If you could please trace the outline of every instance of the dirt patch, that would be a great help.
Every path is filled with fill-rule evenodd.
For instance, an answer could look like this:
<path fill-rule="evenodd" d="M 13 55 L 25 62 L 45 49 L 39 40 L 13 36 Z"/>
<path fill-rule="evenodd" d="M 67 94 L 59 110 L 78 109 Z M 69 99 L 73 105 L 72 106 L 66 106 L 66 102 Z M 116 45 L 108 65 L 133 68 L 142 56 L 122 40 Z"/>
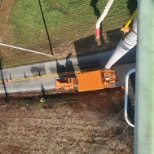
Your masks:
<path fill-rule="evenodd" d="M 12 26 L 8 24 L 8 19 L 10 15 L 13 3 L 14 3 L 14 0 L 10 0 L 6 1 L 2 0 L 0 2 L 0 22 L 1 20 L 0 25 L 0 42 L 4 42 L 6 43 L 11 42 L 9 43 L 13 42 L 13 31 L 14 31 Z M 14 56 L 11 49 L 4 47 L 0 46 L 0 52 L 1 60 L 5 57 L 8 61 L 8 59 L 12 59 L 12 56 Z"/>
<path fill-rule="evenodd" d="M 1 17 L 3 20 L 1 21 L 6 22 L 7 22 L 8 19 L 10 15 L 12 6 L 14 2 L 14 0 L 9 0 L 6 2 L 5 2 L 2 0 L 0 2 L 0 8 L 3 13 Z"/>
<path fill-rule="evenodd" d="M 0 3 L 0 15 L 1 13 L 0 19 L 1 23 L 0 21 L 0 37 L 2 42 L 2 40 L 5 41 L 10 41 L 12 36 L 13 29 L 7 22 L 11 12 L 12 6 L 14 2 L 14 0 L 10 0 L 6 1 L 1 0 Z"/>
<path fill-rule="evenodd" d="M 129 154 L 133 153 L 133 129 L 129 128 L 123 118 L 123 97 L 121 97 L 123 93 L 120 89 L 113 90 L 109 90 L 86 93 L 82 93 L 61 95 L 57 95 L 47 98 L 46 104 L 41 104 L 37 103 L 37 105 L 27 104 L 24 103 L 24 99 L 13 100 L 8 104 L 4 104 L 0 106 L 0 153 L 49 153 L 66 154 L 71 153 L 75 154 L 78 153 L 83 154 L 87 153 L 106 154 L 118 154 L 120 153 Z M 39 100 L 37 97 L 35 101 Z"/>

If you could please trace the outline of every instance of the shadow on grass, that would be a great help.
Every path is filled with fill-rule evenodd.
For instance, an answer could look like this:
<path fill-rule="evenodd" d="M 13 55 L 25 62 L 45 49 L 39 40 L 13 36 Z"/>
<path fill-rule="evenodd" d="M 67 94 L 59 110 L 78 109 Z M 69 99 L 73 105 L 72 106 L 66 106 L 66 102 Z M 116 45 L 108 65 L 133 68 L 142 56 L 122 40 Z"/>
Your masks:
<path fill-rule="evenodd" d="M 117 44 L 118 44 L 121 39 L 123 35 L 121 34 L 123 34 L 120 29 L 121 28 L 116 28 L 118 29 L 111 30 L 106 32 L 107 40 L 109 49 L 110 48 L 111 49 L 115 48 Z"/>
<path fill-rule="evenodd" d="M 100 12 L 96 5 L 97 5 L 98 1 L 99 0 L 92 0 L 90 4 L 93 8 L 94 9 L 94 13 L 97 17 L 97 20 L 100 16 Z"/>
<path fill-rule="evenodd" d="M 51 91 L 46 91 L 44 87 L 44 86 L 41 85 L 41 91 L 36 96 L 31 94 L 32 93 L 22 94 L 21 94 L 14 96 L 13 95 L 9 97 L 10 99 L 10 103 L 13 102 L 16 104 L 20 104 L 21 103 L 25 104 L 29 104 L 33 105 L 40 104 L 40 97 L 45 96 L 46 100 L 46 104 L 43 104 L 46 106 L 50 108 L 51 107 L 52 109 L 53 105 L 59 105 L 57 104 L 63 105 L 67 105 L 71 107 L 74 111 L 87 110 L 97 110 L 101 113 L 103 109 L 108 109 L 108 106 L 112 107 L 107 111 L 119 112 L 119 105 L 122 106 L 123 106 L 122 99 L 117 97 L 120 96 L 122 92 L 120 88 L 108 89 L 93 91 L 79 93 L 75 91 L 71 92 L 72 91 L 68 91 L 62 94 L 61 93 L 51 94 Z M 118 106 L 117 104 L 114 105 L 116 105 L 114 109 L 113 104 L 116 97 L 117 99 Z M 111 102 L 109 101 L 108 100 L 105 96 L 111 98 Z M 115 93 L 116 96 L 112 95 Z"/>
<path fill-rule="evenodd" d="M 44 24 L 44 25 L 46 32 L 49 43 L 49 46 L 51 54 L 53 55 L 53 53 L 51 41 L 50 37 L 47 26 L 45 18 L 42 7 L 41 1 L 39 0 L 38 0 L 39 4 L 42 17 Z"/>
<path fill-rule="evenodd" d="M 127 7 L 131 15 L 132 15 L 135 10 L 136 10 L 137 6 L 137 1 L 135 0 L 128 0 L 127 5 Z"/>
<path fill-rule="evenodd" d="M 95 35 L 92 35 L 85 38 L 82 38 L 74 42 L 74 45 L 77 55 L 84 53 L 89 53 L 87 52 L 95 50 L 98 46 L 96 41 L 95 40 Z"/>
<path fill-rule="evenodd" d="M 95 38 L 95 35 L 92 35 L 85 38 L 80 39 L 74 42 L 74 46 L 76 51 L 76 54 L 79 55 L 85 53 L 92 52 L 100 50 L 113 50 L 116 46 L 122 37 L 123 36 L 121 31 L 119 30 L 121 29 L 113 29 L 115 30 L 107 31 L 106 33 L 107 41 L 103 43 L 100 46 L 97 42 Z"/>
<path fill-rule="evenodd" d="M 101 36 L 100 40 L 101 44 L 100 47 L 101 45 L 102 50 L 113 50 L 122 37 L 123 36 L 121 31 L 119 30 L 121 29 L 114 29 L 110 31 L 107 31 L 106 34 L 107 38 L 107 42 L 106 43 L 102 34 L 102 25 L 100 25 L 100 32 Z M 86 45 L 87 47 L 86 42 L 87 42 L 89 50 L 94 47 L 95 50 L 97 50 L 97 46 L 96 44 L 94 45 L 95 36 L 94 35 L 86 38 L 83 38 L 77 41 L 75 41 L 74 46 L 75 44 L 75 48 L 78 54 L 79 53 L 82 51 L 82 52 L 87 50 Z M 133 15 L 133 13 L 137 7 L 137 1 L 135 0 L 128 0 L 127 3 L 127 7 L 131 15 L 132 13 Z M 98 0 L 91 0 L 91 4 L 90 2 L 91 7 L 93 7 L 94 13 L 97 18 L 98 19 L 101 15 L 101 14 L 98 8 L 97 7 Z M 93 40 L 94 41 L 89 41 L 89 38 L 92 38 Z M 82 47 L 85 46 L 84 48 Z"/>
<path fill-rule="evenodd" d="M 74 46 L 76 51 L 76 55 L 80 55 L 84 53 L 86 53 L 98 51 L 113 50 L 116 46 L 122 37 L 123 36 L 121 30 L 120 32 L 120 28 L 111 30 L 106 32 L 107 41 L 106 42 L 102 34 L 102 25 L 100 25 L 100 36 L 101 34 L 100 40 L 97 41 L 95 37 L 95 35 L 93 35 L 77 40 L 74 42 Z M 98 19 L 101 15 L 101 14 L 97 6 L 98 0 L 91 0 L 90 5 L 93 9 L 94 10 L 94 14 L 97 18 Z M 135 10 L 131 8 L 133 6 L 128 2 L 128 6 L 130 10 Z"/>

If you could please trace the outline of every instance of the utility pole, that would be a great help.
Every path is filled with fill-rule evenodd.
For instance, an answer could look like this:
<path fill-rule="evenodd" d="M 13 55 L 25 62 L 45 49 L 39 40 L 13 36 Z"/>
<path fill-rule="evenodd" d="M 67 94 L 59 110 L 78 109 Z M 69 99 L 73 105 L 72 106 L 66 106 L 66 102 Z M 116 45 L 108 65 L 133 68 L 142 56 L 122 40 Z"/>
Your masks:
<path fill-rule="evenodd" d="M 136 76 L 135 105 L 135 139 L 134 144 L 135 150 L 135 154 L 154 154 L 154 44 L 154 0 L 138 0 L 138 34 L 137 45 L 138 43 L 137 50 Z"/>

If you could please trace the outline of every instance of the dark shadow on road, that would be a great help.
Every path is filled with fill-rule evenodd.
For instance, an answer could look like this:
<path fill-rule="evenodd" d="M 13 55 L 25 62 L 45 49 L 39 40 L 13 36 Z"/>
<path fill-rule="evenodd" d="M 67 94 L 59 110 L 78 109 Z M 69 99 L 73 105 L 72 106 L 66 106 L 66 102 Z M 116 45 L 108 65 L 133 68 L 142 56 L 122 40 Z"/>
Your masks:
<path fill-rule="evenodd" d="M 9 99 L 9 94 L 8 94 L 6 86 L 4 77 L 3 72 L 2 63 L 1 62 L 1 58 L 0 60 L 0 78 L 2 82 L 3 87 L 5 92 L 5 100 L 8 101 Z"/>
<path fill-rule="evenodd" d="M 49 46 L 51 54 L 53 55 L 53 53 L 51 41 L 50 37 L 47 26 L 45 18 L 42 7 L 41 1 L 39 0 L 38 0 L 39 4 L 42 17 L 44 24 L 44 25 L 46 32 L 49 43 Z"/>
<path fill-rule="evenodd" d="M 128 92 L 128 113 L 129 117 L 134 124 L 134 111 L 135 103 L 134 105 L 135 101 L 135 73 L 134 73 L 130 75 L 128 87 L 129 87 Z"/>
<path fill-rule="evenodd" d="M 70 58 L 72 54 L 71 53 L 67 55 L 69 56 L 66 57 L 66 60 L 65 65 L 61 65 L 58 61 L 59 60 L 56 60 L 56 64 L 57 72 L 59 76 L 60 79 L 63 79 L 67 77 L 75 77 L 75 74 L 73 64 L 71 60 L 70 59 Z"/>
<path fill-rule="evenodd" d="M 26 80 L 27 77 L 25 71 L 24 73 L 24 77 Z"/>
<path fill-rule="evenodd" d="M 42 98 L 46 99 L 45 89 L 43 85 L 41 85 L 41 88 Z"/>
<path fill-rule="evenodd" d="M 34 77 L 35 76 L 39 76 L 47 74 L 46 73 L 45 67 L 43 66 L 38 67 L 34 66 L 35 67 L 31 67 L 31 71 Z M 25 76 L 26 76 L 25 72 L 24 75 Z"/>

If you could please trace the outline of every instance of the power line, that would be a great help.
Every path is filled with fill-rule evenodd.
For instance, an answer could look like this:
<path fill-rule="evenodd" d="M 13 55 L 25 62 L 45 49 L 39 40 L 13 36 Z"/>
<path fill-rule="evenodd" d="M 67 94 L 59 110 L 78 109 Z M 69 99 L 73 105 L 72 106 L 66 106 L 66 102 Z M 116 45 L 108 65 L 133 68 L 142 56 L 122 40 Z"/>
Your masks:
<path fill-rule="evenodd" d="M 52 55 L 44 53 L 37 51 L 29 49 L 27 49 L 20 47 L 7 44 L 1 43 L 0 41 L 0 45 L 3 46 L 16 49 L 29 52 L 43 55 L 48 57 L 52 57 Z"/>

